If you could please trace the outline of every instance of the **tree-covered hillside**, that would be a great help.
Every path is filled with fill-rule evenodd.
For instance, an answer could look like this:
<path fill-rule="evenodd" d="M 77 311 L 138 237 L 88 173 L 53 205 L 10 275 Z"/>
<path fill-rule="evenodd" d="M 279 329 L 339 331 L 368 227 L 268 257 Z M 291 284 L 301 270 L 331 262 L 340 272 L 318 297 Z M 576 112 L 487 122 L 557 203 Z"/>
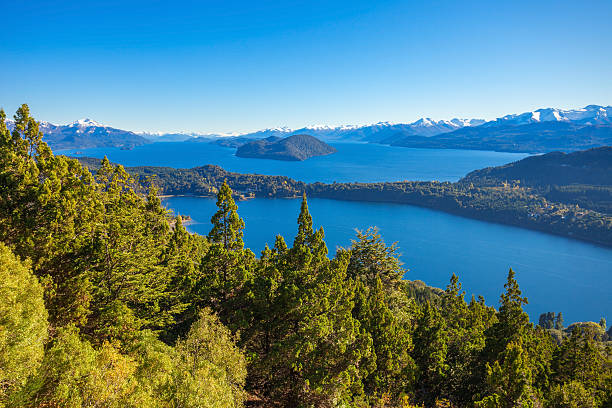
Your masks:
<path fill-rule="evenodd" d="M 462 181 L 480 186 L 491 186 L 509 183 L 531 188 L 551 201 L 578 205 L 584 208 L 589 208 L 612 216 L 612 147 L 609 146 L 566 154 L 561 152 L 554 152 L 542 155 L 528 157 L 519 161 L 502 166 L 487 168 L 469 173 Z"/>
<path fill-rule="evenodd" d="M 264 139 L 255 140 L 245 143 L 239 146 L 236 151 L 236 156 L 240 157 L 270 159 L 290 161 L 302 161 L 312 157 L 332 154 L 336 152 L 335 148 L 310 135 L 304 134 L 300 134 L 282 138 L 272 136 Z"/>
<path fill-rule="evenodd" d="M 162 207 L 155 189 L 140 185 L 124 168 L 103 160 L 94 175 L 74 159 L 54 155 L 43 141 L 38 125 L 25 104 L 16 113 L 14 131 L 7 130 L 4 112 L 0 111 L 0 385 L 0 406 L 13 407 L 442 407 L 609 407 L 612 403 L 612 350 L 605 322 L 576 324 L 565 329 L 559 315 L 545 314 L 534 327 L 522 307 L 527 303 L 511 269 L 496 310 L 479 297 L 466 301 L 458 276 L 452 275 L 445 291 L 429 288 L 421 282 L 407 282 L 394 245 L 386 245 L 375 229 L 359 232 L 351 246 L 329 255 L 323 229 L 314 230 L 305 195 L 297 220 L 297 235 L 291 244 L 278 235 L 273 246 L 257 256 L 243 245 L 244 224 L 227 182 L 217 188 L 217 212 L 212 216 L 210 233 L 205 237 L 191 234 Z"/>

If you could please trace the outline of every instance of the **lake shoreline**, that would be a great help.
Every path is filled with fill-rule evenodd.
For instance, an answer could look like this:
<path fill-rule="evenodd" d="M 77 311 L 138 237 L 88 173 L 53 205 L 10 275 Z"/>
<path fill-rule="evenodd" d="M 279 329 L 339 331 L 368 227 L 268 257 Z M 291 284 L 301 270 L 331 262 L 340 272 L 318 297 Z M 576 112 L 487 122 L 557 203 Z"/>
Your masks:
<path fill-rule="evenodd" d="M 425 203 L 420 204 L 389 200 L 379 200 L 357 199 L 331 197 L 324 195 L 314 194 L 307 197 L 311 198 L 315 198 L 346 202 L 392 204 L 410 206 L 427 209 L 468 219 L 480 221 L 493 224 L 502 225 L 538 232 L 594 245 L 601 248 L 612 249 L 612 243 L 559 233 L 537 226 L 493 219 L 476 213 L 467 213 L 450 209 L 439 208 Z M 301 195 L 293 196 L 256 196 L 240 199 L 238 201 L 245 201 L 259 199 L 285 199 L 290 200 L 301 199 Z M 207 195 L 186 194 L 172 194 L 168 195 L 157 195 L 161 199 L 180 197 L 207 198 L 216 199 L 216 194 Z"/>

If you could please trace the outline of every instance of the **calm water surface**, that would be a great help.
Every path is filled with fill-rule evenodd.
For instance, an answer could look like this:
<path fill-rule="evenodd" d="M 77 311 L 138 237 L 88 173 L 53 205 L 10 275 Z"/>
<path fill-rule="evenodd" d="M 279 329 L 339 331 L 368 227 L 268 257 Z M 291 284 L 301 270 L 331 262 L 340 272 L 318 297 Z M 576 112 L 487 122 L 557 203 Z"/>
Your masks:
<path fill-rule="evenodd" d="M 370 226 L 378 226 L 386 242 L 398 242 L 405 266 L 410 269 L 405 278 L 422 280 L 433 286 L 445 287 L 452 273 L 458 274 L 468 294 L 482 294 L 489 304 L 496 305 L 510 266 L 515 270 L 523 294 L 530 299 L 526 309 L 533 320 L 546 311 L 563 312 L 566 322 L 589 320 L 598 321 L 602 316 L 612 319 L 612 250 L 573 240 L 528 230 L 469 219 L 408 205 L 335 201 L 324 199 L 309 199 L 309 207 L 316 227 L 323 226 L 331 256 L 339 246 L 346 247 L 355 235 L 354 228 L 365 229 Z M 278 199 L 256 199 L 239 203 L 239 213 L 245 220 L 245 244 L 258 255 L 265 244 L 274 245 L 275 234 L 282 234 L 290 246 L 296 231 L 300 200 Z M 206 234 L 211 230 L 210 218 L 216 210 L 215 200 L 195 197 L 174 197 L 163 201 L 177 213 L 190 215 L 194 222 L 188 226 L 189 231 Z"/>
<path fill-rule="evenodd" d="M 416 180 L 456 181 L 472 170 L 504 164 L 524 158 L 527 154 L 481 151 L 430 149 L 417 149 L 370 144 L 346 143 L 332 144 L 339 151 L 332 155 L 315 157 L 302 162 L 290 162 L 274 160 L 239 158 L 234 155 L 235 150 L 208 143 L 183 142 L 181 143 L 156 143 L 137 147 L 132 150 L 121 150 L 117 148 L 104 148 L 72 150 L 66 150 L 59 152 L 65 154 L 74 154 L 81 151 L 83 155 L 102 158 L 106 154 L 110 160 L 128 166 L 166 166 L 178 168 L 187 168 L 211 164 L 219 165 L 228 171 L 272 175 L 282 175 L 306 182 L 366 182 Z"/>

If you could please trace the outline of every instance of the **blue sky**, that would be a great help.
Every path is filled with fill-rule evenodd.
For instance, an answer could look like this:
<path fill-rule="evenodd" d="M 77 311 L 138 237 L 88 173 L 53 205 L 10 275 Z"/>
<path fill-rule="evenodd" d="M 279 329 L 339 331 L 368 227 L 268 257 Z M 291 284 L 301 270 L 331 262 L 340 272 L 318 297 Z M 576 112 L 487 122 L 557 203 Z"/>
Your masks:
<path fill-rule="evenodd" d="M 113 126 L 130 130 L 219 132 L 245 131 L 278 126 L 299 127 L 310 124 L 363 124 L 381 121 L 408 122 L 423 116 L 436 118 L 467 117 L 491 118 L 541 107 L 573 108 L 591 104 L 612 105 L 612 1 L 490 1 L 270 1 L 31 1 L 2 1 L 0 52 L 0 104 L 11 116 L 19 104 L 27 102 L 38 119 L 64 124 L 85 116 Z"/>

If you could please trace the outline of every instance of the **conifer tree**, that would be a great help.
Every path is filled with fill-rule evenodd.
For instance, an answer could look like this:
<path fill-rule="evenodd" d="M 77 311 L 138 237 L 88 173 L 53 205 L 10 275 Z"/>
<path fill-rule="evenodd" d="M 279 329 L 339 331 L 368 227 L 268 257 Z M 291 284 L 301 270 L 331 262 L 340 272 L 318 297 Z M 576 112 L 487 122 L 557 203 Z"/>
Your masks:
<path fill-rule="evenodd" d="M 244 316 L 248 313 L 245 309 L 246 305 L 242 303 L 239 294 L 243 290 L 245 282 L 249 279 L 254 260 L 254 254 L 249 250 L 244 248 L 243 237 L 244 222 L 239 216 L 230 188 L 225 181 L 220 188 L 217 197 L 217 211 L 211 218 L 212 228 L 208 235 L 210 246 L 200 265 L 202 276 L 198 285 L 198 289 L 201 306 L 210 306 L 218 313 L 221 320 L 235 330 L 243 325 Z"/>
<path fill-rule="evenodd" d="M 28 105 L 22 105 L 16 113 L 13 133 L 9 132 L 6 126 L 4 113 L 0 112 L 0 220 L 3 226 L 0 230 L 0 240 L 8 244 L 17 255 L 31 259 L 33 272 L 38 276 L 45 287 L 45 301 L 49 314 L 50 323 L 54 326 L 70 323 L 84 324 L 89 311 L 91 297 L 90 268 L 93 259 L 92 252 L 93 242 L 102 212 L 92 175 L 79 164 L 76 160 L 54 155 L 44 141 L 37 122 L 30 115 Z"/>
<path fill-rule="evenodd" d="M 447 369 L 446 356 L 447 358 L 447 346 L 445 334 L 445 322 L 438 309 L 429 302 L 426 302 L 421 308 L 413 335 L 414 350 L 412 356 L 418 368 L 418 371 L 415 388 L 417 399 L 429 407 L 441 394 L 442 385 L 445 380 Z"/>
<path fill-rule="evenodd" d="M 397 252 L 397 247 L 396 243 L 389 246 L 385 245 L 377 228 L 368 228 L 365 232 L 357 231 L 357 239 L 353 240 L 350 248 L 351 254 L 351 258 L 348 269 L 349 278 L 361 280 L 370 288 L 375 287 L 377 279 L 380 279 L 387 296 L 391 296 L 397 289 L 399 283 L 406 271 L 401 266 Z"/>
<path fill-rule="evenodd" d="M 515 272 L 510 268 L 508 275 L 506 284 L 504 286 L 506 290 L 500 297 L 500 305 L 499 312 L 497 316 L 498 320 L 486 333 L 487 337 L 485 351 L 487 361 L 495 361 L 498 355 L 504 351 L 509 343 L 525 336 L 527 330 L 531 327 L 528 316 L 523 310 L 523 305 L 527 303 L 527 298 L 522 297 L 522 293 L 515 278 Z"/>
<path fill-rule="evenodd" d="M 526 354 L 521 345 L 519 337 L 518 342 L 512 342 L 507 345 L 505 351 L 500 354 L 500 360 L 496 361 L 491 365 L 487 362 L 487 383 L 489 395 L 475 404 L 477 408 L 505 408 L 526 407 L 533 406 L 534 397 L 531 387 L 531 373 L 528 366 Z"/>
<path fill-rule="evenodd" d="M 277 239 L 274 251 L 276 255 L 266 261 L 275 263 L 267 273 L 273 276 L 279 271 L 274 279 L 276 290 L 265 289 L 263 294 L 270 293 L 270 305 L 266 310 L 271 314 L 265 322 L 272 325 L 261 329 L 260 334 L 268 332 L 273 339 L 267 352 L 260 346 L 254 369 L 258 374 L 255 392 L 262 397 L 287 406 L 325 406 L 342 401 L 349 401 L 361 390 L 360 373 L 356 364 L 370 353 L 370 344 L 367 337 L 363 337 L 358 322 L 352 316 L 354 288 L 347 280 L 346 271 L 349 259 L 348 253 L 341 253 L 331 262 L 327 257 L 327 249 L 323 240 L 323 230 L 313 231 L 307 203 L 304 196 L 298 221 L 298 233 L 291 249 L 285 251 L 283 239 Z"/>
<path fill-rule="evenodd" d="M 410 390 L 414 382 L 415 370 L 414 362 L 408 353 L 412 350 L 411 338 L 405 327 L 399 326 L 396 318 L 389 308 L 381 279 L 377 277 L 373 288 L 368 291 L 368 295 L 356 302 L 357 316 L 362 328 L 372 339 L 373 345 L 371 358 L 375 363 L 374 367 L 363 380 L 364 388 L 367 395 L 377 398 L 388 397 L 397 401 L 401 393 Z M 365 360 L 359 365 L 368 364 Z M 357 308 L 357 302 L 361 304 Z"/>
<path fill-rule="evenodd" d="M 562 330 L 564 327 L 563 316 L 561 312 L 560 311 L 557 315 L 554 326 L 555 329 Z"/>
<path fill-rule="evenodd" d="M 130 176 L 121 165 L 113 166 L 105 157 L 96 175 L 104 208 L 103 221 L 96 240 L 97 256 L 93 280 L 95 288 L 89 327 L 95 327 L 98 338 L 127 340 L 126 336 L 141 328 L 161 329 L 173 323 L 173 316 L 183 310 L 179 302 L 168 302 L 172 275 L 162 262 L 162 254 L 168 239 L 167 221 L 156 197 L 150 197 L 147 202 L 133 190 L 137 187 L 137 181 Z"/>

